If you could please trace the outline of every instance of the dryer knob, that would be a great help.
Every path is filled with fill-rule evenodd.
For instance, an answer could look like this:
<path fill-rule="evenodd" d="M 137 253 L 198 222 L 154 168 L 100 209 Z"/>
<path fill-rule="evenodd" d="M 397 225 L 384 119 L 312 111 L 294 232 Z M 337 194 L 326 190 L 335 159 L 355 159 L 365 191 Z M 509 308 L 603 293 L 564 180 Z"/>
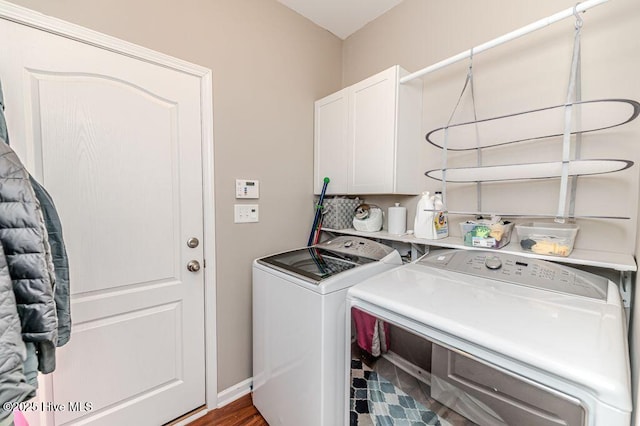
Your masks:
<path fill-rule="evenodd" d="M 502 263 L 501 259 L 497 256 L 490 256 L 485 259 L 485 265 L 488 269 L 493 270 L 501 269 Z"/>

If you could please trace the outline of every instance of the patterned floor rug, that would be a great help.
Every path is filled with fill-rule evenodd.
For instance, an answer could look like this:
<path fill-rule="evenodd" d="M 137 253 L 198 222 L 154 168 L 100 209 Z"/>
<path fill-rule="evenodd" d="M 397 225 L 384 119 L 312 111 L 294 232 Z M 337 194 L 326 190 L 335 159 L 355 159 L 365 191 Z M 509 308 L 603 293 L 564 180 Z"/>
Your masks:
<path fill-rule="evenodd" d="M 417 402 L 414 398 L 407 394 L 364 364 L 361 360 L 353 359 L 352 368 L 350 419 L 351 426 L 419 426 L 423 425 L 448 426 L 449 423 L 439 418 L 437 414 Z"/>
<path fill-rule="evenodd" d="M 351 391 L 350 406 L 350 426 L 372 426 L 373 422 L 369 413 L 369 408 L 367 390 L 367 382 L 370 376 L 373 371 L 365 364 L 360 360 L 356 359 L 352 359 L 351 364 Z"/>

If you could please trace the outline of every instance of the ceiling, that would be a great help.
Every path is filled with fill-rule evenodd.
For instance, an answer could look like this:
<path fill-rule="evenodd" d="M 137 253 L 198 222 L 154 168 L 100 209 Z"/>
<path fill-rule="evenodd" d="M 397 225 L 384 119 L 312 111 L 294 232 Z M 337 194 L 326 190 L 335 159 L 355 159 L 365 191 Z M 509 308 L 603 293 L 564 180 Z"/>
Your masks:
<path fill-rule="evenodd" d="M 397 5 L 403 0 L 277 0 L 281 3 L 334 34 L 343 40 L 367 24 Z"/>

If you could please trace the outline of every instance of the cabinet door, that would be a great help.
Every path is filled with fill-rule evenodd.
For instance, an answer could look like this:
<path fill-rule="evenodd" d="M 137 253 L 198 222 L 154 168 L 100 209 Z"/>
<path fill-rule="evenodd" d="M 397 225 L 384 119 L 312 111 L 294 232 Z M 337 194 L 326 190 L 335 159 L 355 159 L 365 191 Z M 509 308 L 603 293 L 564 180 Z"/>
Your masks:
<path fill-rule="evenodd" d="M 344 194 L 348 193 L 347 182 L 348 154 L 347 138 L 348 120 L 348 99 L 347 90 L 345 89 L 315 102 L 314 173 L 314 194 L 320 194 L 324 178 L 329 176 L 330 180 L 327 190 L 327 194 Z"/>
<path fill-rule="evenodd" d="M 395 152 L 396 120 L 395 115 L 397 99 L 397 79 L 398 67 L 393 67 L 364 80 L 350 87 L 350 103 L 349 107 L 350 117 L 349 139 L 350 143 L 349 162 L 349 192 L 355 194 L 380 193 L 394 193 Z"/>

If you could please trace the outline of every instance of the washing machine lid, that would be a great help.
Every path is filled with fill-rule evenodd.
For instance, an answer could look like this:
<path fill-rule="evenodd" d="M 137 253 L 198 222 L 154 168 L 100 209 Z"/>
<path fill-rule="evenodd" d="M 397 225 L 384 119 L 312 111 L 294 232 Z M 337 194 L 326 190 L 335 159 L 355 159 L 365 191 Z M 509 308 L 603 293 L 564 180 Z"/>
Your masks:
<path fill-rule="evenodd" d="M 397 314 L 405 318 L 438 330 L 449 336 L 466 341 L 497 354 L 497 358 L 505 356 L 589 389 L 601 401 L 626 412 L 631 410 L 629 361 L 626 336 L 626 321 L 617 287 L 609 280 L 605 299 L 579 296 L 528 285 L 516 285 L 506 281 L 460 273 L 418 262 L 399 267 L 370 278 L 349 289 L 348 296 L 356 305 L 359 300 Z M 522 258 L 525 263 L 532 259 Z"/>
<path fill-rule="evenodd" d="M 345 271 L 383 259 L 396 250 L 390 247 L 365 238 L 341 236 L 311 247 L 303 248 L 281 253 L 258 259 L 258 263 L 269 265 L 286 273 L 298 276 L 308 282 L 318 285 L 324 280 Z"/>
<path fill-rule="evenodd" d="M 339 273 L 356 267 L 363 264 L 373 262 L 371 259 L 361 258 L 343 257 L 339 254 L 328 250 L 316 247 L 310 247 L 269 256 L 258 260 L 259 263 L 270 265 L 283 271 L 304 277 L 307 281 L 318 284 L 323 280 Z"/>

